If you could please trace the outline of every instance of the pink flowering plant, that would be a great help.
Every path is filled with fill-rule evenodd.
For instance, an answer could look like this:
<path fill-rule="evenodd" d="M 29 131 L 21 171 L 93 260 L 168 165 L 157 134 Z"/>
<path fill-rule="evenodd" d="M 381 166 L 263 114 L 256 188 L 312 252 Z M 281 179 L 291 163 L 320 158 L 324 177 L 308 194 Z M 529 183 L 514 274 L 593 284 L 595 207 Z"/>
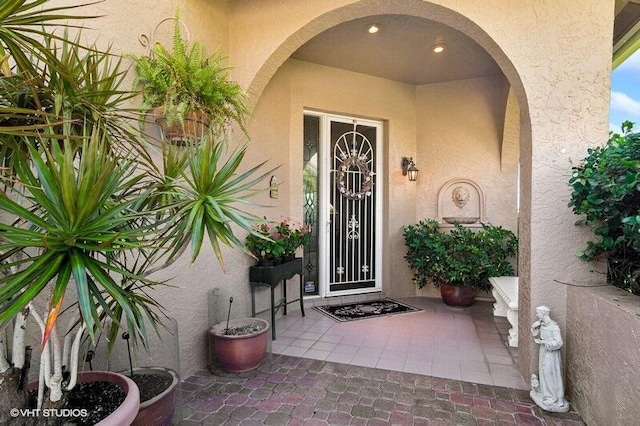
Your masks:
<path fill-rule="evenodd" d="M 289 218 L 281 220 L 275 227 L 272 227 L 266 222 L 255 224 L 253 228 L 256 232 L 248 234 L 245 245 L 248 251 L 259 260 L 271 260 L 277 262 L 284 256 L 294 255 L 296 250 L 309 242 L 311 235 L 309 227 L 305 225 L 293 224 Z"/>
<path fill-rule="evenodd" d="M 276 232 L 273 238 L 283 246 L 285 255 L 293 255 L 298 248 L 304 246 L 309 242 L 311 235 L 308 225 L 292 223 L 288 218 L 281 221 L 276 227 Z"/>
<path fill-rule="evenodd" d="M 248 251 L 252 254 L 259 260 L 276 260 L 282 257 L 284 250 L 283 246 L 277 241 L 273 237 L 271 233 L 271 227 L 266 223 L 258 223 L 253 226 L 255 233 L 251 233 L 247 236 L 245 244 Z"/>

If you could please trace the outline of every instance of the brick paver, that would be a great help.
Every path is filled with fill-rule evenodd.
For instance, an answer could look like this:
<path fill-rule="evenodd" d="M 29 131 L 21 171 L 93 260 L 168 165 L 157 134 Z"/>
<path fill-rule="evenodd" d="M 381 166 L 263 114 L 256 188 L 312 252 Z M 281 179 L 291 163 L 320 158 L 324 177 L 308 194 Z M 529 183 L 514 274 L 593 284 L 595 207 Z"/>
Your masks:
<path fill-rule="evenodd" d="M 198 424 L 211 425 L 362 425 L 366 426 L 385 425 L 521 425 L 584 425 L 576 411 L 559 414 L 545 412 L 533 404 L 526 391 L 371 368 L 273 354 L 257 371 L 241 374 L 213 373 L 203 370 L 185 380 L 182 387 L 182 414 L 184 419 L 180 424 L 185 426 Z"/>

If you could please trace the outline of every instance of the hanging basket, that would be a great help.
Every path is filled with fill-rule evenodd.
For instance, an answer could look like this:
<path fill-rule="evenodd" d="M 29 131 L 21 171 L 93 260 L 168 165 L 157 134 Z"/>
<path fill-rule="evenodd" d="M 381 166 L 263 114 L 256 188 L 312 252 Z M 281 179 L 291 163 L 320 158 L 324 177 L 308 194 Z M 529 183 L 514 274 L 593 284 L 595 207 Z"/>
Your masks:
<path fill-rule="evenodd" d="M 152 110 L 152 113 L 155 118 L 155 123 L 161 128 L 161 135 L 163 139 L 173 144 L 180 145 L 185 145 L 192 141 L 198 141 L 207 132 L 210 126 L 210 120 L 207 114 L 201 111 L 196 111 L 185 113 L 183 122 L 174 121 L 170 126 L 167 121 L 167 117 L 163 112 L 163 107 L 157 107 Z"/>

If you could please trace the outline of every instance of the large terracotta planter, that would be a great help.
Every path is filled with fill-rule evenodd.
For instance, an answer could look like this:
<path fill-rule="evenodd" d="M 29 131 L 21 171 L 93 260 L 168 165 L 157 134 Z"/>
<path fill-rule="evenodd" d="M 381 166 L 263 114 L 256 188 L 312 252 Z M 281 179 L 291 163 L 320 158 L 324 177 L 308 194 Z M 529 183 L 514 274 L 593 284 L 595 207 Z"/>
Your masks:
<path fill-rule="evenodd" d="M 260 366 L 266 354 L 269 326 L 268 322 L 258 318 L 233 319 L 229 323 L 229 328 L 241 327 L 247 325 L 258 325 L 264 327 L 258 332 L 245 335 L 225 335 L 226 322 L 217 324 L 209 331 L 210 349 L 213 353 L 215 363 L 223 370 L 227 372 L 238 373 L 250 371 Z"/>
<path fill-rule="evenodd" d="M 140 401 L 138 387 L 132 380 L 124 375 L 118 373 L 103 371 L 87 371 L 83 372 L 78 372 L 77 383 L 86 383 L 96 381 L 108 382 L 115 384 L 124 390 L 126 396 L 124 402 L 114 411 L 108 416 L 96 424 L 96 426 L 127 425 L 131 425 L 139 411 Z M 27 385 L 27 389 L 37 389 L 39 382 L 32 382 Z"/>
<path fill-rule="evenodd" d="M 466 307 L 471 306 L 474 302 L 475 290 L 472 288 L 464 286 L 458 286 L 443 282 L 440 282 L 439 287 L 440 285 L 441 297 L 446 305 L 454 307 Z"/>
<path fill-rule="evenodd" d="M 136 426 L 170 426 L 172 423 L 176 406 L 178 383 L 179 385 L 179 377 L 177 373 L 170 369 L 158 367 L 142 368 L 134 369 L 134 374 L 162 374 L 171 376 L 172 381 L 168 388 L 158 395 L 146 401 L 141 401 L 138 413 L 133 423 Z"/>
<path fill-rule="evenodd" d="M 130 424 L 135 418 L 138 412 L 140 403 L 139 396 L 139 392 L 136 384 L 129 378 L 121 374 L 110 372 L 101 371 L 91 372 L 92 371 L 79 373 L 78 382 L 83 383 L 93 381 L 105 381 L 113 383 L 123 388 L 126 394 L 125 401 L 112 413 L 108 417 L 97 423 L 96 426 L 122 425 Z"/>

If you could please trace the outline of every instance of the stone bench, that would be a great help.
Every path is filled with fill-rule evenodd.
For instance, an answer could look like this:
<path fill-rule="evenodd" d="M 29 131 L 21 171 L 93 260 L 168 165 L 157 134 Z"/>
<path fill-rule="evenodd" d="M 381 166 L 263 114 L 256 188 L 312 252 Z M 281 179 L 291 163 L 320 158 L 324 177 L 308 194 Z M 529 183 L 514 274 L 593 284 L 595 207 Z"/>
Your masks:
<path fill-rule="evenodd" d="M 508 342 L 511 347 L 518 347 L 518 277 L 503 276 L 501 277 L 492 277 L 488 279 L 493 287 L 492 294 L 495 299 L 493 315 L 496 316 L 506 317 L 511 326 L 509 333 Z"/>

